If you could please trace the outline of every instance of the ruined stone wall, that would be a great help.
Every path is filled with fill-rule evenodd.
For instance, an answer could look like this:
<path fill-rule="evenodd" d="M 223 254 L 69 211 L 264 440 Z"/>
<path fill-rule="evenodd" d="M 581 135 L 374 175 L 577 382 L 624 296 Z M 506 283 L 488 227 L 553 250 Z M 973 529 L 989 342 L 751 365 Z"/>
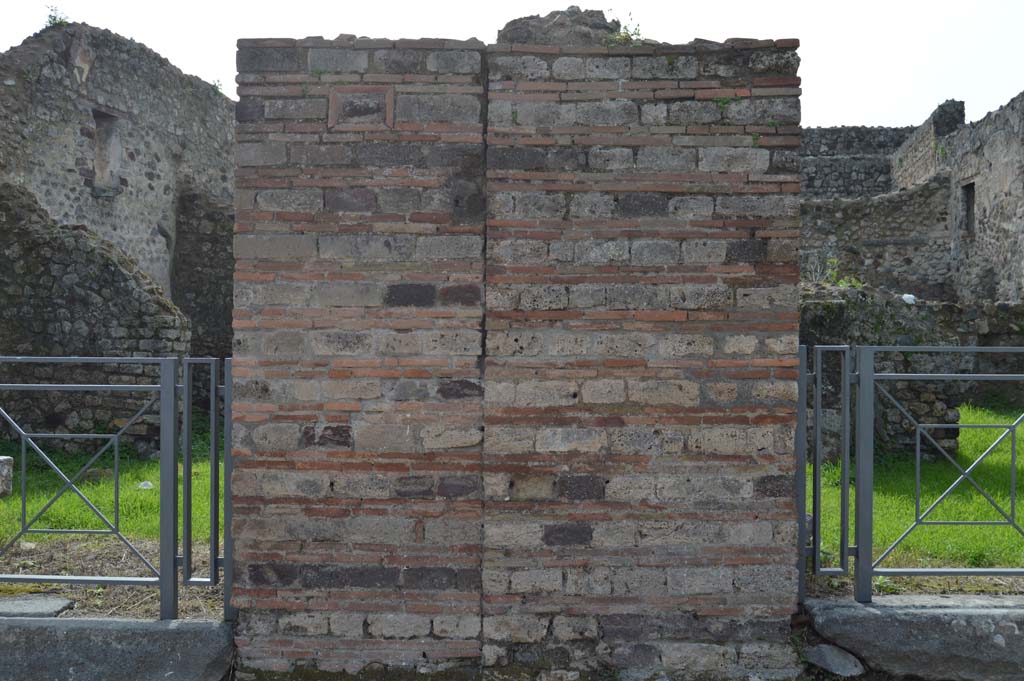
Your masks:
<path fill-rule="evenodd" d="M 807 345 L 890 345 L 973 346 L 998 340 L 979 335 L 978 316 L 947 302 L 921 302 L 908 304 L 892 291 L 866 286 L 859 288 L 828 285 L 804 285 L 801 298 L 800 343 Z M 918 423 L 958 423 L 958 406 L 979 387 L 966 382 L 894 381 L 884 386 Z M 905 373 L 948 373 L 976 371 L 983 356 L 967 354 L 879 353 L 876 358 L 876 371 Z M 882 453 L 914 454 L 915 449 L 915 425 L 895 404 L 876 391 L 876 445 Z M 839 362 L 833 354 L 823 368 L 823 455 L 828 461 L 839 458 L 840 428 Z M 930 433 L 950 454 L 956 451 L 958 434 L 956 430 L 935 429 Z M 942 456 L 937 450 L 927 445 L 921 451 L 929 459 Z M 813 433 L 813 411 L 809 409 L 809 427 Z M 809 350 L 812 363 L 814 350 Z M 856 414 L 852 404 L 850 414 Z"/>
<path fill-rule="evenodd" d="M 892 154 L 893 191 L 869 196 L 871 187 L 848 183 L 850 200 L 834 200 L 828 189 L 836 176 L 820 166 L 822 149 L 869 153 L 890 153 L 879 140 L 895 141 L 907 129 L 894 129 L 893 135 L 877 137 L 853 132 L 873 129 L 825 129 L 806 132 L 800 155 L 804 189 L 802 279 L 815 282 L 837 273 L 829 271 L 828 258 L 836 258 L 840 276 L 849 275 L 876 285 L 937 300 L 972 305 L 982 302 L 1021 303 L 1024 284 L 1024 93 L 979 121 L 965 126 L 963 103 L 951 100 L 940 105 L 924 124 L 915 129 Z M 840 166 L 853 174 L 856 165 Z"/>
<path fill-rule="evenodd" d="M 223 288 L 205 289 L 203 270 L 172 273 L 177 241 L 204 240 L 203 234 L 188 234 L 193 227 L 207 226 L 186 213 L 179 221 L 179 198 L 186 194 L 200 194 L 208 200 L 230 206 L 233 188 L 232 136 L 234 104 L 212 86 L 185 74 L 146 47 L 112 33 L 80 24 L 48 28 L 0 56 L 0 179 L 29 189 L 59 224 L 82 224 L 119 248 L 185 309 L 193 309 L 190 298 L 224 292 Z M 224 317 L 213 331 L 205 318 L 197 324 L 198 338 L 230 336 L 230 317 Z M 229 252 L 216 264 L 220 280 L 229 277 L 233 267 Z M 227 232 L 218 239 L 230 243 L 230 218 L 217 227 Z M 199 261 L 178 257 L 183 270 Z M 222 310 L 229 306 L 230 296 L 214 303 Z M 222 341 L 210 340 L 210 347 L 224 346 Z"/>
<path fill-rule="evenodd" d="M 804 130 L 800 150 L 802 197 L 806 199 L 819 199 L 867 197 L 892 191 L 891 156 L 915 129 L 911 128 L 853 127 L 809 128 Z"/>
<path fill-rule="evenodd" d="M 796 41 L 747 41 L 613 49 L 358 39 L 240 41 L 240 93 L 237 161 L 235 603 L 243 609 L 238 641 L 244 667 L 284 672 L 299 667 L 357 672 L 372 664 L 476 675 L 484 669 L 526 678 L 559 670 L 582 674 L 671 672 L 681 678 L 746 678 L 752 674 L 794 676 L 797 664 L 785 639 L 796 596 L 793 455 L 796 387 L 799 99 Z"/>
<path fill-rule="evenodd" d="M 809 282 L 826 281 L 846 276 L 900 293 L 910 293 L 935 300 L 952 300 L 955 295 L 955 279 L 957 268 L 952 241 L 954 236 L 949 224 L 950 182 L 948 176 L 940 176 L 912 189 L 859 199 L 805 200 L 802 205 L 802 279 Z"/>
<path fill-rule="evenodd" d="M 212 200 L 200 192 L 183 192 L 178 197 L 176 207 L 177 234 L 174 244 L 172 275 L 172 288 L 176 304 L 192 323 L 192 356 L 226 358 L 232 355 L 232 321 L 234 265 L 233 245 L 234 217 L 234 205 Z"/>
<path fill-rule="evenodd" d="M 941 172 L 949 160 L 950 149 L 944 138 L 965 123 L 964 102 L 949 100 L 938 106 L 925 122 L 915 130 L 894 154 L 892 159 L 893 177 L 896 189 L 904 189 L 927 181 Z"/>
<path fill-rule="evenodd" d="M 46 356 L 107 356 L 128 357 L 181 356 L 188 351 L 190 337 L 188 321 L 162 293 L 159 287 L 125 254 L 89 230 L 56 225 L 25 188 L 0 183 L 0 298 L 8 302 L 0 307 L 0 346 L 4 354 Z M 0 403 L 28 432 L 104 432 L 121 425 L 140 408 L 148 396 L 111 393 L 0 393 Z M 151 383 L 160 376 L 156 368 L 137 365 L 60 365 L 13 364 L 0 367 L 0 382 L 81 383 Z M 128 431 L 144 453 L 152 447 L 159 420 L 150 417 Z M 4 424 L 0 432 L 6 437 L 13 435 Z"/>
<path fill-rule="evenodd" d="M 944 143 L 948 151 L 947 165 L 950 176 L 950 222 L 959 270 L 957 285 L 959 297 L 962 301 L 992 300 L 1019 303 L 1024 299 L 1024 92 L 998 110 L 945 138 Z M 973 216 L 966 215 L 973 208 Z"/>

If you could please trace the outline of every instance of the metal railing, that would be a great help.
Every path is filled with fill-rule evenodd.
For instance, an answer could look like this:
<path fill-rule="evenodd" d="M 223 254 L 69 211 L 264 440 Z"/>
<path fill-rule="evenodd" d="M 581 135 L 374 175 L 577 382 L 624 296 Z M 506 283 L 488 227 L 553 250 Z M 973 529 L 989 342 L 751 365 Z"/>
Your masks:
<path fill-rule="evenodd" d="M 799 347 L 798 411 L 796 445 L 797 460 L 798 560 L 800 598 L 805 597 L 807 572 L 816 575 L 850 575 L 849 559 L 853 559 L 854 596 L 858 602 L 871 602 L 873 578 L 881 576 L 1024 576 L 1024 568 L 912 567 L 887 567 L 882 564 L 917 529 L 926 526 L 1008 526 L 1024 537 L 1016 515 L 1016 430 L 1024 421 L 1024 413 L 1011 423 L 993 424 L 922 423 L 886 386 L 896 382 L 976 382 L 1011 381 L 1024 382 L 1024 373 L 877 371 L 877 359 L 880 355 L 924 353 L 955 355 L 997 353 L 1024 355 L 1022 347 L 894 346 L 829 346 Z M 913 428 L 915 465 L 914 518 L 906 530 L 875 557 L 874 480 L 876 457 L 876 402 L 892 405 Z M 835 465 L 839 467 L 840 509 L 837 565 L 824 565 L 822 525 L 822 473 L 825 460 L 824 401 L 832 396 L 838 419 Z M 958 430 L 970 428 L 992 428 L 1004 430 L 971 465 L 963 466 L 931 433 L 936 430 Z M 937 507 L 966 482 L 994 508 L 1002 520 L 930 520 Z M 971 474 L 1002 443 L 1010 441 L 1010 509 L 1003 508 Z M 925 443 L 955 468 L 958 478 L 934 501 L 922 509 L 921 462 Z M 838 356 L 838 370 L 827 373 L 827 357 Z M 854 479 L 855 503 L 850 505 L 851 473 Z M 852 511 L 854 542 L 849 544 Z M 826 385 L 826 374 L 838 385 Z M 812 477 L 808 488 L 808 467 Z"/>
<path fill-rule="evenodd" d="M 231 404 L 232 400 L 231 359 L 220 360 L 209 358 L 5 357 L 0 357 L 0 367 L 11 365 L 97 366 L 139 365 L 144 376 L 158 377 L 158 383 L 0 383 L 0 394 L 32 392 L 113 394 L 142 397 L 144 404 L 113 433 L 72 433 L 38 432 L 21 427 L 8 406 L 0 404 L 0 423 L 6 423 L 20 443 L 20 530 L 0 548 L 0 558 L 27 534 L 61 534 L 106 535 L 118 538 L 145 567 L 144 576 L 40 574 L 0 574 L 0 582 L 155 586 L 159 588 L 161 619 L 175 619 L 178 615 L 179 567 L 184 586 L 214 586 L 224 582 L 224 619 L 233 620 L 236 612 L 230 605 L 233 544 L 231 534 Z M 159 558 L 157 566 L 121 531 L 121 444 L 131 437 L 129 430 L 155 409 L 159 424 Z M 207 412 L 210 420 L 209 576 L 201 577 L 193 574 L 193 501 L 192 484 L 193 462 L 193 370 L 198 366 L 208 367 L 209 375 Z M 78 497 L 105 528 L 97 529 L 37 527 L 42 516 L 68 492 Z M 113 513 L 108 518 L 78 485 L 97 461 L 113 450 Z M 63 487 L 29 518 L 27 469 L 30 454 L 36 455 L 63 483 Z M 45 440 L 80 440 L 104 443 L 74 474 L 69 476 L 38 443 Z M 181 498 L 182 536 L 178 536 L 179 508 L 178 464 L 180 447 L 182 472 Z M 220 492 L 220 459 L 217 440 L 223 441 L 223 497 Z M 222 548 L 219 541 L 221 527 L 224 538 Z"/>

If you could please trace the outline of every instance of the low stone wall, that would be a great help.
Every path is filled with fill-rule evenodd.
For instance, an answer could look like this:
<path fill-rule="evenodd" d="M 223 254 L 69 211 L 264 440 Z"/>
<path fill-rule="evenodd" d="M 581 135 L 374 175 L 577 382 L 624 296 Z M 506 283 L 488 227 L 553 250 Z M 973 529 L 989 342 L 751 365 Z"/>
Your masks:
<path fill-rule="evenodd" d="M 801 277 L 804 282 L 815 283 L 850 276 L 871 285 L 934 300 L 951 300 L 955 294 L 956 265 L 948 216 L 950 201 L 949 177 L 940 176 L 912 189 L 862 199 L 804 200 L 801 207 L 802 222 Z"/>
<path fill-rule="evenodd" d="M 118 249 L 83 227 L 57 226 L 26 189 L 0 183 L 0 355 L 141 357 L 185 355 L 191 339 L 187 319 L 163 294 L 158 286 Z M 56 393 L 0 394 L 0 404 L 26 429 L 41 432 L 104 432 L 121 424 L 140 407 L 142 398 L 113 394 Z M 77 383 L 153 383 L 157 368 L 137 365 L 91 365 L 13 364 L 0 367 L 0 378 L 5 382 Z M 150 448 L 156 418 L 143 420 L 129 431 L 143 450 Z"/>
<path fill-rule="evenodd" d="M 1024 305 L 985 303 L 964 308 L 954 303 L 918 301 L 910 306 L 897 294 L 867 286 L 860 288 L 819 285 L 802 286 L 800 342 L 807 345 L 910 345 L 1004 347 L 1024 347 Z M 962 382 L 920 382 L 898 381 L 885 386 L 919 422 L 958 423 L 958 406 L 967 401 L 983 404 L 990 401 L 1024 405 L 1024 396 L 1017 383 L 996 381 Z M 878 355 L 877 370 L 905 373 L 1024 373 L 1024 354 L 989 352 L 957 354 L 919 353 L 886 353 Z M 888 451 L 913 452 L 915 440 L 911 422 L 889 400 L 879 399 L 876 403 L 878 443 Z M 838 457 L 839 397 L 838 359 L 831 359 L 825 373 L 824 443 L 826 459 Z M 957 447 L 958 430 L 938 431 L 937 440 L 951 452 Z M 928 446 L 921 451 L 932 458 L 939 452 Z"/>
<path fill-rule="evenodd" d="M 801 304 L 800 341 L 807 345 L 976 345 L 978 341 L 975 325 L 957 305 L 944 303 L 922 303 L 909 305 L 893 293 L 868 287 L 804 286 Z M 918 422 L 957 423 L 960 415 L 956 408 L 976 386 L 967 383 L 898 381 L 884 385 Z M 973 371 L 977 365 L 976 355 L 940 355 L 913 353 L 885 353 L 877 356 L 876 370 L 903 373 Z M 876 397 L 876 445 L 884 451 L 914 452 L 915 443 L 913 423 L 879 392 Z M 825 367 L 825 403 L 823 423 L 826 458 L 838 457 L 839 422 L 838 361 Z M 933 432 L 940 445 L 952 453 L 957 447 L 957 430 Z M 927 448 L 922 452 L 930 458 L 940 454 L 935 449 Z"/>

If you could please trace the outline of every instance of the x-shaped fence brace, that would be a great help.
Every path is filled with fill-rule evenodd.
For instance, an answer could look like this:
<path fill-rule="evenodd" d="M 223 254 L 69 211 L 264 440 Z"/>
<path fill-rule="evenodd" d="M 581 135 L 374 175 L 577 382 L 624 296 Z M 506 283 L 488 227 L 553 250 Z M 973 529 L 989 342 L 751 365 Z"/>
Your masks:
<path fill-rule="evenodd" d="M 153 396 L 113 435 L 99 435 L 93 436 L 107 439 L 107 443 L 101 447 L 73 477 L 69 478 L 53 460 L 36 444 L 35 439 L 62 437 L 56 434 L 27 432 L 0 406 L 0 417 L 9 424 L 22 441 L 22 475 L 21 480 L 22 528 L 0 551 L 0 556 L 5 555 L 20 538 L 31 532 L 42 532 L 58 534 L 102 534 L 116 536 L 156 577 L 160 576 L 159 570 L 121 533 L 119 519 L 119 484 L 118 480 L 119 438 L 146 413 L 157 402 L 158 396 Z M 26 482 L 24 474 L 25 468 L 26 446 L 30 447 L 57 475 L 64 482 L 63 486 L 30 520 L 26 521 Z M 69 490 L 75 493 L 108 529 L 102 530 L 60 529 L 55 528 L 33 529 L 34 524 Z M 113 523 L 87 497 L 76 484 L 81 478 L 113 445 L 115 464 L 114 473 L 114 499 L 115 519 Z"/>
<path fill-rule="evenodd" d="M 938 443 L 925 426 L 918 422 L 902 404 L 891 395 L 881 384 L 874 385 L 882 396 L 894 405 L 914 426 L 918 444 L 916 454 L 918 461 L 917 483 L 915 491 L 915 521 L 873 562 L 872 567 L 876 567 L 896 549 L 912 531 L 921 526 L 938 524 L 949 525 L 975 525 L 979 524 L 1009 526 L 1013 528 L 1024 537 L 1024 530 L 1017 524 L 1015 516 L 1016 459 L 1016 437 L 1015 433 L 1017 426 L 1024 422 L 1024 413 L 1009 425 L 992 424 L 986 427 L 1003 428 L 1004 432 L 966 469 Z M 928 521 L 927 519 L 937 507 L 965 481 L 970 483 L 1006 521 Z M 922 513 L 920 509 L 921 503 L 920 466 L 920 439 L 923 435 L 959 472 L 959 477 Z M 1011 437 L 1011 508 L 1009 513 L 970 475 L 1005 439 Z M 959 428 L 958 424 L 949 424 L 942 427 Z"/>

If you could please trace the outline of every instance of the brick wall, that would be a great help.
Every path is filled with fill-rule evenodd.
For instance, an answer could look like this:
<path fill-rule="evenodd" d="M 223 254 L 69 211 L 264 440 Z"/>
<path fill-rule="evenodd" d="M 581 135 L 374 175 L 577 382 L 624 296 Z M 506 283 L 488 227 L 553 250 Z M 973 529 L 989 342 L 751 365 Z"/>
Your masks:
<path fill-rule="evenodd" d="M 795 41 L 744 41 L 636 48 L 571 48 L 343 39 L 240 40 L 235 309 L 236 443 L 236 603 L 243 611 L 237 639 L 246 668 L 283 672 L 300 667 L 358 672 L 371 663 L 452 673 L 493 669 L 525 679 L 539 671 L 668 670 L 684 678 L 786 677 L 796 670 L 786 638 L 795 600 L 795 520 L 792 488 L 799 221 L 799 99 Z"/>

